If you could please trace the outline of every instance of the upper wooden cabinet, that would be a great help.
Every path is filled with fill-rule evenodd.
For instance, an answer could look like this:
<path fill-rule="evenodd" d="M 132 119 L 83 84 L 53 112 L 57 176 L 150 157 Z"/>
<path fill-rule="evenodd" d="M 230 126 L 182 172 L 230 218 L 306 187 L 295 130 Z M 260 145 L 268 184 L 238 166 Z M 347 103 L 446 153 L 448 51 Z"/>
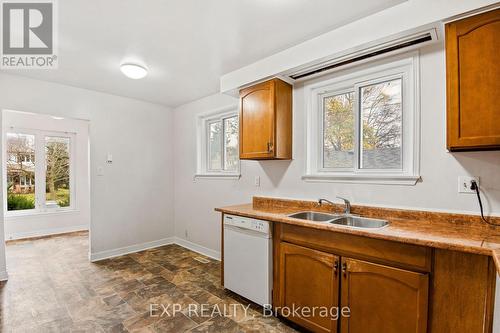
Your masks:
<path fill-rule="evenodd" d="M 446 24 L 447 97 L 447 148 L 452 151 L 500 149 L 500 109 L 499 105 L 500 95 L 500 65 L 499 56 L 500 34 L 500 9 L 492 11 Z"/>
<path fill-rule="evenodd" d="M 244 89 L 240 90 L 240 131 L 239 135 L 240 159 L 262 160 L 269 159 L 292 159 L 292 86 L 281 80 L 277 79 L 273 79 Z"/>

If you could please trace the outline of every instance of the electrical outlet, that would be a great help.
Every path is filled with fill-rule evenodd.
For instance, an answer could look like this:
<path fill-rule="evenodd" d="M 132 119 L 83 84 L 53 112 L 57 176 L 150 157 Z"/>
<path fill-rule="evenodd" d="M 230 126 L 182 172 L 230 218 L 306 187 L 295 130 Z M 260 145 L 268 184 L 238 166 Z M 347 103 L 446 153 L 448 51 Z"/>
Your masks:
<path fill-rule="evenodd" d="M 255 176 L 254 180 L 254 184 L 256 187 L 260 187 L 260 176 Z"/>
<path fill-rule="evenodd" d="M 185 230 L 185 238 L 187 241 L 188 237 L 189 239 L 188 230 Z"/>
<path fill-rule="evenodd" d="M 471 184 L 472 180 L 475 180 L 478 186 L 480 185 L 479 182 L 479 177 L 471 176 L 461 176 L 459 177 L 458 178 L 458 192 L 461 193 L 475 193 L 475 190 L 471 189 Z"/>

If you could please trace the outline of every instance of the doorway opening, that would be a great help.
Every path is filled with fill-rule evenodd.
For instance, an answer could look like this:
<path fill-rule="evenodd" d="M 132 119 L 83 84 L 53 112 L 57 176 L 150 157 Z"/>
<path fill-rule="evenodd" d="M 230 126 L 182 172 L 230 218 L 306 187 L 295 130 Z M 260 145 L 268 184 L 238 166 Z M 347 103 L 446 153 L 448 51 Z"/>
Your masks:
<path fill-rule="evenodd" d="M 89 141 L 88 131 L 89 121 L 8 110 L 2 110 L 2 164 L 4 231 L 6 241 L 80 231 L 88 231 L 90 223 Z"/>

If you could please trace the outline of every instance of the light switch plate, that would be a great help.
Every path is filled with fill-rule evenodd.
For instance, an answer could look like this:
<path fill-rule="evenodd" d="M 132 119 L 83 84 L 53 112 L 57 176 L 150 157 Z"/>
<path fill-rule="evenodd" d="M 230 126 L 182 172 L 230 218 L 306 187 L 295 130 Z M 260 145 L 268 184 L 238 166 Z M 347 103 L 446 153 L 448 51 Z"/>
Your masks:
<path fill-rule="evenodd" d="M 471 176 L 459 176 L 458 179 L 458 192 L 461 193 L 476 193 L 474 192 L 476 191 L 471 189 L 471 180 L 475 180 L 478 186 L 480 185 L 479 181 L 479 177 Z"/>

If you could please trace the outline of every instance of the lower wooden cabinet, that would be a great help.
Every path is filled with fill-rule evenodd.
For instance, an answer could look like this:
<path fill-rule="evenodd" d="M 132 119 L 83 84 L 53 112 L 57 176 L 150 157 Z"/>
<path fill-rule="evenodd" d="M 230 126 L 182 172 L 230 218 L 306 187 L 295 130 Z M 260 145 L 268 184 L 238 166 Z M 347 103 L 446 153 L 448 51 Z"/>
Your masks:
<path fill-rule="evenodd" d="M 423 274 L 386 266 L 348 258 L 342 258 L 341 301 L 341 307 L 350 307 L 350 316 L 341 318 L 341 332 L 359 333 L 372 332 L 400 333 L 405 332 L 412 333 L 427 332 L 428 287 L 429 283 L 428 274 Z"/>
<path fill-rule="evenodd" d="M 428 293 L 429 279 L 428 274 L 415 272 L 354 259 L 336 256 L 336 255 L 285 242 L 280 242 L 278 301 L 275 305 L 279 313 L 288 319 L 314 332 L 337 332 L 364 333 L 377 332 L 412 333 L 427 332 Z M 349 307 L 350 317 L 343 316 L 338 321 L 332 316 L 307 316 L 299 315 L 291 316 L 287 313 L 280 313 L 279 308 L 293 309 L 307 307 L 311 309 L 315 307 L 339 308 L 339 314 L 342 308 Z"/>
<path fill-rule="evenodd" d="M 335 255 L 287 243 L 281 243 L 280 260 L 280 301 L 283 311 L 282 315 L 308 329 L 317 332 L 337 332 L 337 321 L 328 316 L 321 316 L 319 312 L 314 315 L 310 313 L 302 313 L 300 309 L 312 309 L 322 307 L 332 308 L 338 306 L 339 294 L 338 284 L 339 280 L 338 274 L 339 258 Z M 299 309 L 299 314 L 304 314 L 301 316 L 290 317 L 288 313 L 294 309 Z"/>

